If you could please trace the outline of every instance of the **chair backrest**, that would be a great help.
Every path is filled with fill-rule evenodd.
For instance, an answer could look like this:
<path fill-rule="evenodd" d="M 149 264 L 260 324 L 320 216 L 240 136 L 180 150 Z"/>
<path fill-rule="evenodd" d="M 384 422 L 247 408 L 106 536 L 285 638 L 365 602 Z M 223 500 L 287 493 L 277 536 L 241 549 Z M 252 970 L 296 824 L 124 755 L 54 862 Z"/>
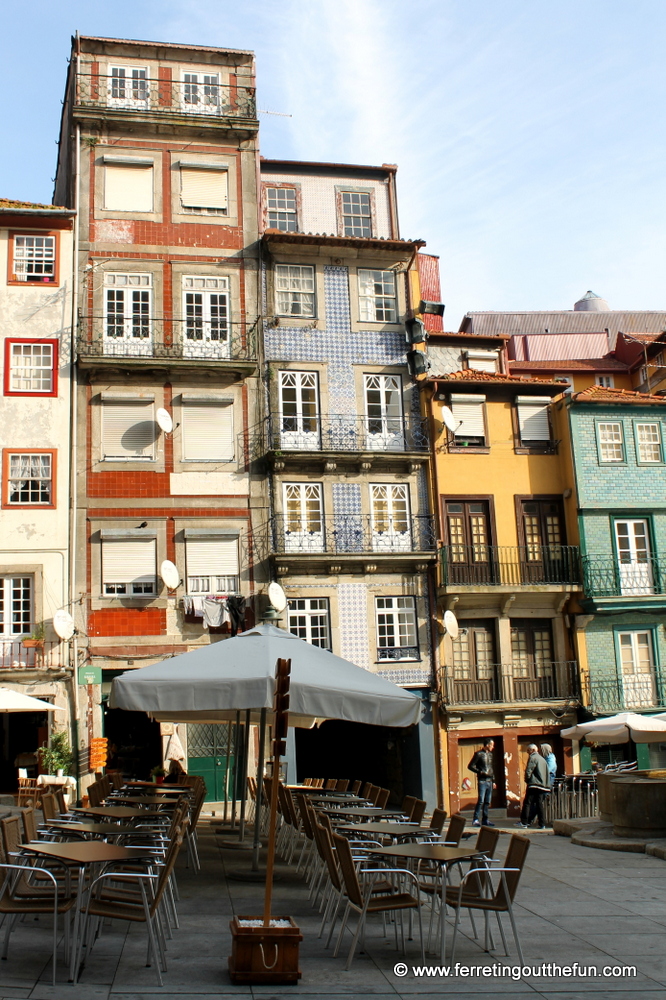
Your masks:
<path fill-rule="evenodd" d="M 327 813 L 322 812 L 318 813 L 318 818 L 321 825 L 325 827 L 331 838 L 333 834 L 333 828 L 330 816 Z"/>
<path fill-rule="evenodd" d="M 333 842 L 342 878 L 347 896 L 351 903 L 360 908 L 363 908 L 363 897 L 349 843 L 343 836 L 333 833 Z"/>
<path fill-rule="evenodd" d="M 102 787 L 100 781 L 95 781 L 89 786 L 88 790 L 89 802 L 92 807 L 97 807 L 102 804 L 104 797 L 102 793 Z"/>
<path fill-rule="evenodd" d="M 358 794 L 361 786 L 361 780 L 355 780 L 352 784 L 349 790 L 354 795 Z"/>
<path fill-rule="evenodd" d="M 35 803 L 39 796 L 39 786 L 36 778 L 19 777 L 18 782 L 17 806 L 25 805 L 29 802 Z"/>
<path fill-rule="evenodd" d="M 375 807 L 381 791 L 381 787 L 373 785 L 367 797 L 371 802 Z"/>
<path fill-rule="evenodd" d="M 505 888 L 508 892 L 509 898 L 513 902 L 530 844 L 529 838 L 514 834 L 511 838 L 503 867 L 517 870 L 507 872 L 496 888 L 495 900 L 500 906 L 508 907 Z"/>
<path fill-rule="evenodd" d="M 124 784 L 122 772 L 118 770 L 107 771 L 107 777 L 109 778 L 114 790 L 121 790 Z"/>
<path fill-rule="evenodd" d="M 339 779 L 336 784 L 335 789 L 338 792 L 346 792 L 348 788 L 350 783 L 350 779 Z"/>
<path fill-rule="evenodd" d="M 42 795 L 42 812 L 44 820 L 48 821 L 56 819 L 58 815 L 57 799 L 53 793 L 47 793 Z"/>
<path fill-rule="evenodd" d="M 401 810 L 408 820 L 410 819 L 414 806 L 416 802 L 416 797 L 407 795 L 403 799 L 401 806 Z"/>
<path fill-rule="evenodd" d="M 305 778 L 304 778 L 302 783 L 307 786 L 311 786 L 313 781 L 313 778 L 309 777 Z"/>
<path fill-rule="evenodd" d="M 341 885 L 340 874 L 333 848 L 331 840 L 331 835 L 327 828 L 321 824 L 315 821 L 313 826 L 316 841 L 319 852 L 326 865 L 330 880 L 334 887 L 339 893 L 341 890 Z"/>
<path fill-rule="evenodd" d="M 451 816 L 445 838 L 445 842 L 459 846 L 466 823 L 465 817 L 458 813 Z"/>
<path fill-rule="evenodd" d="M 256 801 L 256 779 L 250 776 L 247 776 L 247 787 L 250 799 L 254 802 Z"/>
<path fill-rule="evenodd" d="M 66 814 L 68 811 L 67 802 L 66 804 L 65 794 L 61 786 L 60 788 L 56 789 L 53 794 L 55 795 L 58 805 L 59 812 L 62 814 Z"/>
<path fill-rule="evenodd" d="M 10 853 L 16 853 L 22 841 L 22 821 L 20 816 L 12 816 L 1 820 L 0 821 L 1 832 L 4 852 L 7 859 L 11 864 Z"/>
<path fill-rule="evenodd" d="M 390 794 L 390 789 L 380 789 L 380 792 L 375 803 L 377 807 L 383 809 L 386 807 Z"/>
<path fill-rule="evenodd" d="M 325 790 L 335 790 L 337 783 L 337 779 L 327 779 L 324 786 Z"/>
<path fill-rule="evenodd" d="M 32 841 L 37 839 L 37 827 L 35 809 L 31 807 L 21 809 L 21 817 L 23 828 L 24 837 L 26 842 Z"/>
<path fill-rule="evenodd" d="M 410 817 L 410 822 L 421 824 L 426 808 L 426 801 L 424 800 L 417 799 L 412 810 Z"/>
<path fill-rule="evenodd" d="M 305 794 L 298 794 L 294 796 L 300 819 L 303 831 L 308 839 L 312 840 L 314 837 L 310 816 L 308 812 L 308 805 Z"/>
<path fill-rule="evenodd" d="M 476 851 L 489 857 L 493 856 L 499 839 L 500 833 L 497 829 L 485 826 L 482 826 L 477 837 L 476 847 Z"/>
<path fill-rule="evenodd" d="M 441 834 L 447 817 L 447 811 L 439 808 L 435 808 L 432 815 L 429 828 L 437 834 Z"/>
<path fill-rule="evenodd" d="M 362 798 L 368 798 L 369 793 L 373 786 L 371 782 L 365 782 L 361 789 L 360 794 Z"/>

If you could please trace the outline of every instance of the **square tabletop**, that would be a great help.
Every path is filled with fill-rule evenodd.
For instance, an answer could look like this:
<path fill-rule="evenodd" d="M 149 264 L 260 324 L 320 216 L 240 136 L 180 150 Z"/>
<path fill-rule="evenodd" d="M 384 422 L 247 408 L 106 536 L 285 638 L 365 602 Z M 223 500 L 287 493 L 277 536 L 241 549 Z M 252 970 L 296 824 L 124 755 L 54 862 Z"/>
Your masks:
<path fill-rule="evenodd" d="M 125 836 L 133 831 L 131 826 L 121 826 L 117 823 L 91 822 L 86 822 L 74 823 L 63 820 L 52 820 L 47 822 L 48 828 L 56 828 L 59 832 L 64 834 L 70 831 L 78 833 L 88 833 L 98 836 L 108 836 L 106 835 Z"/>
<path fill-rule="evenodd" d="M 323 811 L 335 815 L 374 818 L 394 816 L 403 814 L 401 810 L 389 810 L 372 807 L 363 808 L 359 807 L 342 807 L 338 808 L 323 808 Z"/>
<path fill-rule="evenodd" d="M 404 836 L 429 833 L 428 829 L 420 827 L 416 824 L 383 822 L 368 822 L 370 823 L 352 824 L 342 824 L 335 829 L 346 832 L 371 833 L 386 836 Z"/>
<path fill-rule="evenodd" d="M 71 811 L 77 814 L 106 816 L 114 819 L 123 820 L 127 819 L 153 817 L 157 816 L 164 817 L 164 813 L 162 812 L 142 809 L 137 807 L 117 806 L 106 806 L 102 805 L 95 807 L 78 807 Z"/>
<path fill-rule="evenodd" d="M 119 861 L 133 860 L 150 857 L 150 852 L 145 849 L 129 848 L 100 841 L 83 841 L 54 843 L 40 841 L 20 845 L 20 849 L 32 853 L 81 865 Z"/>
<path fill-rule="evenodd" d="M 479 853 L 475 847 L 451 847 L 440 844 L 426 843 L 410 843 L 412 844 L 395 845 L 373 849 L 372 854 L 377 856 L 394 857 L 409 859 L 433 861 L 441 864 L 445 864 L 474 857 Z"/>
<path fill-rule="evenodd" d="M 148 805 L 158 805 L 166 807 L 175 806 L 176 802 L 158 794 L 153 795 L 119 796 L 114 797 L 112 801 L 123 805 L 127 804 L 132 809 L 134 803 L 141 806 Z"/>
<path fill-rule="evenodd" d="M 123 788 L 117 794 L 121 797 L 130 798 L 134 798 L 146 796 L 152 796 L 164 798 L 184 796 L 189 794 L 190 790 L 187 786 L 173 786 L 147 785 L 140 787 Z"/>

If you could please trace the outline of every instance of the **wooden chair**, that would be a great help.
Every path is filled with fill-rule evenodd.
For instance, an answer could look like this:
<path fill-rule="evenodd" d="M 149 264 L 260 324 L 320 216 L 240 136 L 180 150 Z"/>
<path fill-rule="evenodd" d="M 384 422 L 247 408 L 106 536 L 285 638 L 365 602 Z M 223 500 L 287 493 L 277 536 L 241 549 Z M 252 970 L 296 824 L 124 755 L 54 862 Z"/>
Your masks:
<path fill-rule="evenodd" d="M 25 842 L 33 841 L 38 839 L 37 830 L 37 825 L 35 809 L 31 807 L 21 809 L 21 818 L 24 838 Z"/>
<path fill-rule="evenodd" d="M 33 805 L 37 805 L 40 797 L 40 788 L 36 778 L 19 777 L 18 782 L 17 807 Z"/>
<path fill-rule="evenodd" d="M 359 794 L 362 798 L 367 799 L 370 791 L 373 787 L 371 782 L 365 782 L 362 787 Z"/>
<path fill-rule="evenodd" d="M 375 803 L 378 808 L 383 809 L 386 807 L 390 794 L 390 789 L 380 789 L 380 792 Z"/>
<path fill-rule="evenodd" d="M 420 825 L 425 813 L 426 805 L 426 801 L 424 800 L 416 799 L 409 818 L 410 822 L 419 824 Z"/>
<path fill-rule="evenodd" d="M 338 792 L 346 792 L 348 788 L 350 783 L 349 779 L 339 779 L 336 784 L 335 789 Z"/>
<path fill-rule="evenodd" d="M 47 793 L 42 795 L 42 812 L 45 823 L 58 818 L 58 805 L 56 797 L 53 793 Z"/>
<path fill-rule="evenodd" d="M 324 786 L 325 790 L 336 790 L 337 780 L 339 779 L 327 779 Z"/>
<path fill-rule="evenodd" d="M 361 781 L 356 779 L 352 784 L 349 790 L 351 794 L 356 795 L 358 794 L 361 787 Z"/>
<path fill-rule="evenodd" d="M 450 818 L 449 823 L 444 839 L 444 843 L 448 846 L 459 846 L 466 823 L 466 818 L 459 813 L 454 815 Z"/>
<path fill-rule="evenodd" d="M 447 816 L 447 811 L 440 808 L 435 808 L 432 815 L 429 827 L 429 830 L 438 836 L 441 835 Z"/>
<path fill-rule="evenodd" d="M 414 796 L 408 795 L 404 797 L 400 807 L 404 816 L 408 819 L 406 820 L 409 821 L 415 804 L 417 800 Z"/>

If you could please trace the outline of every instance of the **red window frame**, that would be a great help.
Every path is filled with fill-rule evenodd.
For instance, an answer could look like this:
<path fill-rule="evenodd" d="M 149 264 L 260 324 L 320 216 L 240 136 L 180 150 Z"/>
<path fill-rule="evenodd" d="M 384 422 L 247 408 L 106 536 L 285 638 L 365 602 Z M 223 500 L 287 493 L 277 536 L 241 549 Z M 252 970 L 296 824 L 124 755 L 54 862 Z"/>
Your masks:
<path fill-rule="evenodd" d="M 3 388 L 5 396 L 56 397 L 58 394 L 59 340 L 51 338 L 8 338 L 5 342 L 4 375 L 4 383 Z M 28 391 L 15 390 L 11 388 L 11 372 L 12 344 L 50 344 L 52 348 L 52 385 L 50 392 Z"/>
<path fill-rule="evenodd" d="M 2 449 L 2 509 L 8 510 L 29 508 L 34 509 L 56 509 L 57 467 L 57 449 L 41 448 L 28 448 L 15 447 Z M 39 503 L 9 503 L 10 461 L 10 455 L 43 455 L 45 454 L 51 455 L 51 503 L 47 504 Z"/>
<path fill-rule="evenodd" d="M 24 229 L 10 231 L 9 236 L 8 270 L 7 281 L 8 285 L 23 287 L 56 287 L 60 284 L 59 275 L 60 247 L 60 233 L 56 230 L 36 230 Z M 54 272 L 52 280 L 40 280 L 30 281 L 17 279 L 14 267 L 15 247 L 15 240 L 17 236 L 54 237 Z"/>

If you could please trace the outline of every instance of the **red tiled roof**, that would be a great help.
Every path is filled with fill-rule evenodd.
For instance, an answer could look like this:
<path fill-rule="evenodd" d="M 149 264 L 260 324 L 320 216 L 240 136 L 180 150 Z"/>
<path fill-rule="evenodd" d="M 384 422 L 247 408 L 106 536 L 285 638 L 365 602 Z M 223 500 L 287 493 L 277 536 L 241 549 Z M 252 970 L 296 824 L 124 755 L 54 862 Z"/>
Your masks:
<path fill-rule="evenodd" d="M 632 404 L 666 404 L 666 397 L 661 397 L 624 389 L 618 389 L 594 385 L 570 396 L 574 401 L 587 402 L 621 403 Z"/>
<path fill-rule="evenodd" d="M 431 375 L 430 380 L 437 381 L 476 382 L 504 384 L 520 384 L 528 386 L 538 384 L 543 385 L 563 387 L 563 383 L 558 383 L 548 378 L 532 378 L 495 372 L 486 372 L 473 369 L 466 369 L 457 372 Z"/>
<path fill-rule="evenodd" d="M 578 370 L 591 371 L 597 371 L 616 370 L 628 372 L 630 366 L 608 355 L 600 358 L 557 361 L 546 360 L 542 361 L 508 361 L 510 371 L 556 371 L 560 373 L 565 373 Z"/>
<path fill-rule="evenodd" d="M 377 237 L 353 237 L 322 233 L 322 234 L 287 232 L 272 228 L 264 230 L 263 238 L 264 242 L 276 241 L 282 243 L 289 243 L 309 245 L 316 245 L 321 243 L 334 246 L 377 248 L 403 249 L 418 248 L 426 245 L 425 241 L 419 239 L 412 240 Z"/>
<path fill-rule="evenodd" d="M 21 201 L 4 198 L 0 198 L 0 210 L 49 210 L 61 212 L 68 210 L 62 206 L 48 205 Z"/>
<path fill-rule="evenodd" d="M 467 340 L 471 347 L 475 341 L 484 340 L 488 340 L 504 342 L 510 339 L 510 335 L 506 334 L 476 334 L 468 332 L 452 331 L 438 331 L 430 333 L 430 339 L 434 341 L 451 338 Z"/>

